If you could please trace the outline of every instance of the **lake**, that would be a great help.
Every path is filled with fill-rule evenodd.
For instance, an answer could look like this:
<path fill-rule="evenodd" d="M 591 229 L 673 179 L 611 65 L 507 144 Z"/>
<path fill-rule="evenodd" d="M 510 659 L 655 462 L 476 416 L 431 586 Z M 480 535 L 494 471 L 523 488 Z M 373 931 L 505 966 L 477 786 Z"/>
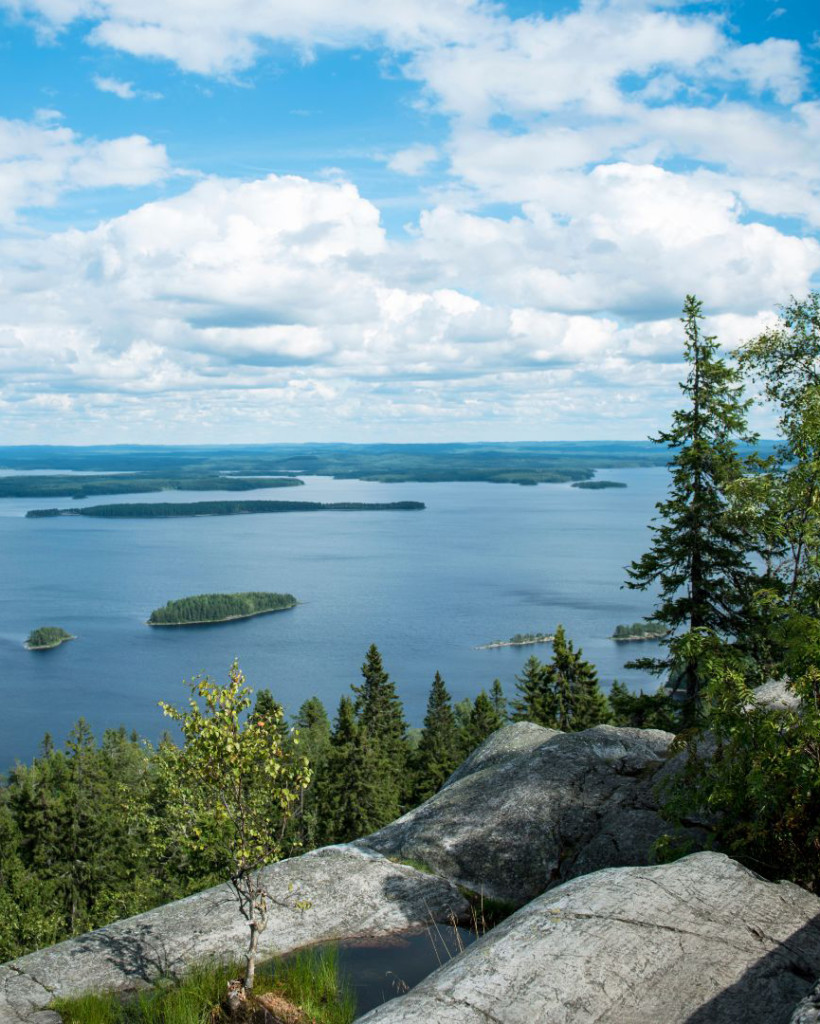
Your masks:
<path fill-rule="evenodd" d="M 605 470 L 598 476 L 627 483 L 627 488 L 592 491 L 552 484 L 529 487 L 483 483 L 387 484 L 306 476 L 298 500 L 375 502 L 418 500 L 428 505 L 424 512 L 331 512 L 152 520 L 110 520 L 78 517 L 24 519 L 30 508 L 136 501 L 192 501 L 225 498 L 222 493 L 194 492 L 85 499 L 3 499 L 0 503 L 0 698 L 0 771 L 17 759 L 30 760 L 47 730 L 60 745 L 76 719 L 84 715 L 96 733 L 121 723 L 154 741 L 166 725 L 156 701 L 183 702 L 187 693 L 181 682 L 201 672 L 222 681 L 236 656 L 253 688 L 268 687 L 292 714 L 307 697 L 319 695 L 333 718 L 340 696 L 361 679 L 359 670 L 369 644 L 377 643 L 413 725 L 421 725 L 432 676 L 439 670 L 455 700 L 474 695 L 498 677 L 512 697 L 515 676 L 530 653 L 549 659 L 549 645 L 476 651 L 476 646 L 520 632 L 552 631 L 559 622 L 595 665 L 606 688 L 616 677 L 635 688 L 655 689 L 656 679 L 623 668 L 625 660 L 658 651 L 655 642 L 617 644 L 608 638 L 617 624 L 636 621 L 652 609 L 652 596 L 621 589 L 625 566 L 649 547 L 648 523 L 669 479 L 665 468 Z M 168 600 L 199 593 L 247 590 L 292 592 L 302 603 L 294 610 L 219 625 L 158 629 L 144 625 L 150 611 Z M 28 652 L 22 645 L 31 628 L 43 625 L 61 626 L 79 638 L 47 652 Z M 242 493 L 242 499 L 282 498 L 282 491 L 261 490 Z"/>

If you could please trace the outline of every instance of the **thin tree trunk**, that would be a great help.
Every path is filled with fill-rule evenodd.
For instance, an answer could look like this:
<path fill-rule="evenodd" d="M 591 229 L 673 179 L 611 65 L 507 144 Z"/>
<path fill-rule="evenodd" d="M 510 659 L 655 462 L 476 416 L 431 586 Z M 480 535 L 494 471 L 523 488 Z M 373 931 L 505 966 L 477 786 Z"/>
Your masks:
<path fill-rule="evenodd" d="M 257 952 L 259 932 L 257 922 L 253 921 L 250 924 L 250 939 L 248 949 L 246 956 L 246 974 L 244 984 L 245 991 L 249 993 L 253 990 L 255 975 L 255 964 Z"/>

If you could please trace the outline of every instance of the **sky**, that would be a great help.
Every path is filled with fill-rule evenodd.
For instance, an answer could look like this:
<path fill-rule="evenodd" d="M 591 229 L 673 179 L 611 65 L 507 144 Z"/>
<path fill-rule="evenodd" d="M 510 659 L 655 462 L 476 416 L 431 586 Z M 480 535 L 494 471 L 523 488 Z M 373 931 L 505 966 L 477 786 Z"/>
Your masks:
<path fill-rule="evenodd" d="M 704 303 L 705 326 L 729 353 L 775 320 L 778 305 L 820 286 L 820 29 L 815 0 L 582 0 L 568 3 L 453 0 L 0 0 L 0 444 L 640 439 L 667 425 L 683 374 L 680 308 L 690 292 Z M 772 414 L 759 408 L 753 425 L 771 437 Z"/>

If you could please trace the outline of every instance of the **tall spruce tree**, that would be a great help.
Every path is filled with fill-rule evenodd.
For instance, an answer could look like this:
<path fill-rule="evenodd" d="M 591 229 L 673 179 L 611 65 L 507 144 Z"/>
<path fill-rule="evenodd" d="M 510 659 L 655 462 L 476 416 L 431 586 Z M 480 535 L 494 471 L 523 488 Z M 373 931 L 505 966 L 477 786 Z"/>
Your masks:
<path fill-rule="evenodd" d="M 508 703 L 499 678 L 493 680 L 490 692 L 490 699 L 501 723 L 504 724 L 508 719 Z"/>
<path fill-rule="evenodd" d="M 361 671 L 363 679 L 362 685 L 351 687 L 356 695 L 355 706 L 356 718 L 363 745 L 374 764 L 382 791 L 378 827 L 398 817 L 404 803 L 410 796 L 409 776 L 406 770 L 408 757 L 407 728 L 402 704 L 392 680 L 384 669 L 381 656 L 375 644 L 368 649 Z"/>
<path fill-rule="evenodd" d="M 527 721 L 546 726 L 554 717 L 554 708 L 553 693 L 547 668 L 535 655 L 531 655 L 524 664 L 521 675 L 515 677 L 517 694 L 512 703 L 514 721 Z"/>
<path fill-rule="evenodd" d="M 442 784 L 456 768 L 461 758 L 461 740 L 452 707 L 450 695 L 440 674 L 436 672 L 429 695 L 425 718 L 414 760 L 412 804 L 418 804 L 426 800 L 439 790 Z"/>
<path fill-rule="evenodd" d="M 564 731 L 578 731 L 609 722 L 611 718 L 611 711 L 607 700 L 600 688 L 595 667 L 583 658 L 581 648 L 575 649 L 572 641 L 567 640 L 563 625 L 558 625 L 553 642 L 553 658 L 546 670 L 554 696 L 552 700 L 553 720 L 544 723 Z"/>
<path fill-rule="evenodd" d="M 465 731 L 464 741 L 465 745 L 465 753 L 468 754 L 482 743 L 494 732 L 501 727 L 504 723 L 496 708 L 491 697 L 482 689 L 475 699 Z"/>
<path fill-rule="evenodd" d="M 739 372 L 723 362 L 715 337 L 701 334 L 702 303 L 692 295 L 686 296 L 681 319 L 685 335 L 684 357 L 690 369 L 680 386 L 686 405 L 674 412 L 671 427 L 650 440 L 670 448 L 671 483 L 668 498 L 656 505 L 659 515 L 651 527 L 653 536 L 650 550 L 627 568 L 627 588 L 642 590 L 657 587 L 660 600 L 648 620 L 667 624 L 671 633 L 661 642 L 668 645 L 678 633 L 705 629 L 726 640 L 740 634 L 754 576 L 748 558 L 752 546 L 730 515 L 730 490 L 749 468 L 737 451 L 737 441 L 755 442 L 747 427 L 748 401 L 744 400 Z M 673 667 L 673 686 L 685 685 L 685 719 L 690 722 L 697 718 L 703 681 L 695 659 L 675 667 L 669 657 L 661 659 L 640 659 L 633 664 L 660 673 Z"/>

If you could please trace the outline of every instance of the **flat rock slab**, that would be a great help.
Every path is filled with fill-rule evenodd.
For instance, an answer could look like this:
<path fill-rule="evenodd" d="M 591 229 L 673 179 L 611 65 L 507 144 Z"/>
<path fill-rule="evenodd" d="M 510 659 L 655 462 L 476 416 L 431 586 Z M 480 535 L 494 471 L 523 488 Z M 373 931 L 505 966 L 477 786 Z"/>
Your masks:
<path fill-rule="evenodd" d="M 788 1024 L 796 1004 L 810 989 L 820 969 L 820 899 L 791 883 L 768 883 L 721 854 L 699 853 L 665 866 L 607 869 L 563 884 L 527 905 L 407 994 L 362 1017 L 361 1024 L 655 1024 Z"/>
<path fill-rule="evenodd" d="M 515 723 L 495 732 L 451 777 L 441 790 L 424 804 L 374 834 L 359 841 L 358 845 L 399 859 L 422 862 L 436 872 L 480 893 L 520 904 L 567 879 L 605 867 L 648 864 L 652 842 L 670 828 L 659 815 L 654 789 L 654 775 L 663 766 L 674 736 L 661 731 L 601 726 L 578 733 L 563 733 L 526 723 Z"/>
<path fill-rule="evenodd" d="M 180 975 L 194 962 L 209 958 L 239 960 L 247 943 L 248 929 L 228 886 L 223 885 L 28 955 L 0 967 L 0 1024 L 46 1024 L 60 1019 L 46 1008 L 54 997 L 106 989 L 126 990 L 142 987 L 162 975 Z M 260 936 L 260 957 L 269 957 L 315 943 L 347 937 L 380 936 L 467 915 L 470 907 L 455 887 L 444 880 L 349 846 L 326 847 L 266 868 L 269 891 L 282 897 L 286 905 L 271 908 L 267 930 Z M 310 900 L 310 909 L 298 910 L 295 901 Z"/>

